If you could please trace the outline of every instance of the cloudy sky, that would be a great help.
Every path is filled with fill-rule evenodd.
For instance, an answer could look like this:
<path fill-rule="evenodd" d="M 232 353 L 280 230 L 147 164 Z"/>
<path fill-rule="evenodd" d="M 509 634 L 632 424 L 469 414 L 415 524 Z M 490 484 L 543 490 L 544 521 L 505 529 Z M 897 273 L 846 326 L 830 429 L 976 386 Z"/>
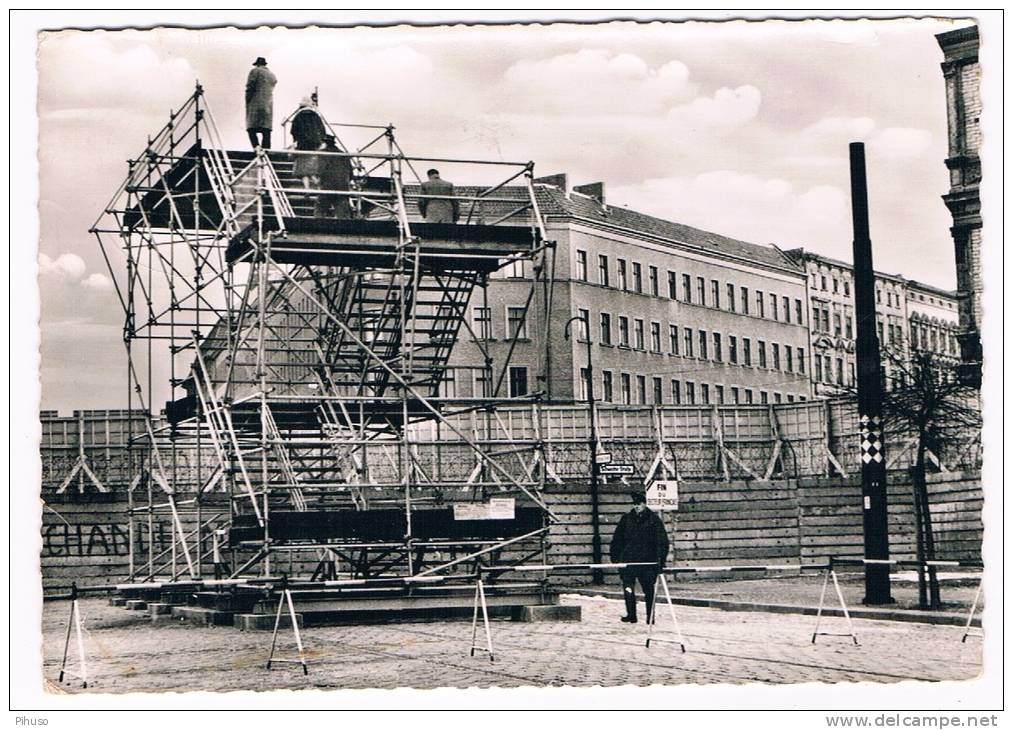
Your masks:
<path fill-rule="evenodd" d="M 945 100 L 936 33 L 969 23 L 931 20 L 615 24 L 475 27 L 113 31 L 69 31 L 41 34 L 38 48 L 40 203 L 41 368 L 43 409 L 125 406 L 122 316 L 97 245 L 86 233 L 126 173 L 126 164 L 200 81 L 227 145 L 246 148 L 242 89 L 253 58 L 265 55 L 280 81 L 275 94 L 276 120 L 319 86 L 322 109 L 331 121 L 394 123 L 407 154 L 535 161 L 539 173 L 568 172 L 571 184 L 603 180 L 610 202 L 753 242 L 808 249 L 850 261 L 847 143 L 866 141 L 876 268 L 951 289 L 955 282 L 949 216 L 939 197 L 947 191 Z"/>

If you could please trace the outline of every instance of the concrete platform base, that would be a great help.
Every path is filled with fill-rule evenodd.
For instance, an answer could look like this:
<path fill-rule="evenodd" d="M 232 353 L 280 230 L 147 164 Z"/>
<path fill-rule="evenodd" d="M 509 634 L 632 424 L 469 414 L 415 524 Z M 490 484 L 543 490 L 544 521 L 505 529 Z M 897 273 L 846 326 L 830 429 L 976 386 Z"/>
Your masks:
<path fill-rule="evenodd" d="M 154 614 L 150 616 L 152 625 L 164 625 L 181 622 L 180 618 L 172 615 L 171 613 L 163 613 L 161 614 Z"/>
<path fill-rule="evenodd" d="M 109 598 L 109 605 L 114 606 L 120 607 L 125 606 L 127 599 L 121 596 L 114 596 Z"/>
<path fill-rule="evenodd" d="M 174 606 L 171 610 L 171 616 L 184 620 L 188 623 L 207 626 L 231 626 L 233 623 L 233 614 L 229 612 L 217 611 L 210 609 L 198 607 L 184 606 Z"/>
<path fill-rule="evenodd" d="M 147 609 L 147 602 L 143 600 L 137 599 L 130 599 L 125 602 L 125 606 L 128 610 L 143 611 Z"/>
<path fill-rule="evenodd" d="M 151 616 L 168 614 L 171 615 L 172 609 L 171 605 L 164 603 L 149 603 L 147 607 L 148 612 Z"/>
<path fill-rule="evenodd" d="M 255 630 L 260 631 L 264 630 L 269 631 L 273 630 L 276 617 L 274 615 L 260 614 L 238 614 L 234 616 L 234 627 L 244 631 L 248 631 Z M 287 615 L 283 613 L 280 623 L 280 628 L 291 629 L 291 618 Z M 301 629 L 303 626 L 303 615 L 300 613 L 296 613 L 296 623 Z"/>
<path fill-rule="evenodd" d="M 186 605 L 188 602 L 188 594 L 177 591 L 163 591 L 159 597 L 159 602 L 173 606 L 178 605 Z"/>
<path fill-rule="evenodd" d="M 574 605 L 542 605 L 540 606 L 522 606 L 514 613 L 513 620 L 523 622 L 578 622 L 582 621 L 581 607 Z"/>

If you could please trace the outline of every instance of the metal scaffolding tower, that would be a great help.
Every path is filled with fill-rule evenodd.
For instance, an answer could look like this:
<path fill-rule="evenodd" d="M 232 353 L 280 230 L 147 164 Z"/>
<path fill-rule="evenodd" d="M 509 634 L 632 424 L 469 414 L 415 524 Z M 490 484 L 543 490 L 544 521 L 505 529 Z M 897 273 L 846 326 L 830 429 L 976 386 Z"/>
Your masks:
<path fill-rule="evenodd" d="M 144 413 L 143 435 L 131 440 L 136 475 L 131 491 L 129 534 L 147 531 L 148 556 L 130 555 L 131 579 L 201 578 L 212 568 L 234 577 L 278 574 L 271 561 L 286 560 L 286 571 L 312 570 L 313 577 L 444 574 L 479 560 L 539 555 L 553 515 L 541 495 L 546 469 L 540 431 L 542 393 L 503 395 L 503 384 L 519 333 L 498 363 L 465 316 L 470 302 L 502 268 L 525 261 L 533 273 L 524 316 L 549 323 L 554 245 L 548 238 L 533 182 L 533 164 L 406 156 L 389 126 L 326 124 L 330 132 L 373 137 L 359 146 L 339 141 L 338 153 L 226 149 L 199 86 L 130 164 L 127 176 L 91 230 L 99 242 L 123 309 L 129 407 Z M 458 189 L 453 201 L 463 210 L 458 223 L 427 222 L 417 213 L 418 201 L 448 198 L 423 194 L 416 168 L 433 164 L 448 166 L 482 185 Z M 443 393 L 449 354 L 464 332 L 473 337 L 486 358 L 477 379 L 488 391 L 467 399 Z M 292 164 L 301 155 L 347 158 L 354 172 L 346 189 L 320 190 L 297 178 Z M 525 436 L 515 442 L 487 436 L 505 429 L 495 407 L 505 401 L 532 409 Z M 466 451 L 447 464 L 422 459 L 419 452 L 449 436 Z M 169 519 L 173 533 L 172 549 L 155 555 L 153 529 L 159 519 Z M 320 197 L 348 201 L 346 218 L 320 215 Z M 163 417 L 155 409 L 162 392 L 169 395 Z"/>

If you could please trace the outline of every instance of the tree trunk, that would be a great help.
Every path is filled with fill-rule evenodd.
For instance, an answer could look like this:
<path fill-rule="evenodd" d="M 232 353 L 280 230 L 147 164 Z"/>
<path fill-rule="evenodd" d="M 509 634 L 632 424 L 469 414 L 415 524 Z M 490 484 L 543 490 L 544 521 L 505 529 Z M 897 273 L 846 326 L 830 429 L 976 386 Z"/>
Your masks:
<path fill-rule="evenodd" d="M 917 466 L 912 466 L 910 470 L 912 485 L 912 500 L 915 523 L 916 549 L 916 559 L 919 564 L 916 570 L 918 578 L 918 590 L 919 608 L 925 609 L 929 607 L 925 569 L 922 565 L 925 559 L 925 538 L 923 522 L 922 497 L 918 485 Z"/>
<path fill-rule="evenodd" d="M 923 536 L 922 556 L 918 559 L 932 561 L 936 559 L 934 544 L 934 537 L 928 495 L 925 470 L 925 455 L 926 447 L 923 438 L 919 438 L 917 458 L 914 470 L 914 481 L 919 503 L 921 519 L 921 532 Z M 936 567 L 928 567 L 929 598 L 928 607 L 935 609 L 941 606 L 940 592 Z"/>

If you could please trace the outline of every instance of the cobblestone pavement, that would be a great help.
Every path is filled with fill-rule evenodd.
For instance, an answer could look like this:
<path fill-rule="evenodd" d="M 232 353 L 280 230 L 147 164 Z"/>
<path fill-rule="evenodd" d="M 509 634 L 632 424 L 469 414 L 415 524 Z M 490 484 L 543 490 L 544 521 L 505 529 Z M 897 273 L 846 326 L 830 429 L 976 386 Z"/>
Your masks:
<path fill-rule="evenodd" d="M 347 626 L 308 626 L 303 636 L 310 662 L 309 677 L 304 677 L 299 666 L 283 665 L 269 671 L 264 668 L 271 637 L 269 632 L 243 632 L 226 627 L 210 628 L 171 623 L 154 626 L 142 613 L 109 606 L 103 598 L 82 600 L 90 687 L 82 691 L 79 682 L 56 683 L 63 648 L 69 603 L 47 602 L 43 616 L 44 673 L 48 689 L 55 692 L 210 691 L 318 688 L 476 687 L 542 685 L 581 685 L 834 682 L 971 679 L 982 671 L 981 640 L 974 637 L 961 644 L 962 628 L 868 620 L 854 621 L 862 646 L 854 646 L 849 638 L 821 637 L 812 645 L 813 617 L 677 607 L 688 649 L 684 655 L 676 644 L 658 643 L 645 649 L 646 625 L 628 626 L 617 621 L 623 610 L 619 601 L 566 595 L 562 602 L 583 607 L 581 623 L 492 623 L 495 663 L 483 653 L 469 656 L 471 629 L 469 621 Z M 831 618 L 822 626 L 825 631 L 846 631 L 844 619 Z M 287 657 L 295 657 L 291 631 L 279 638 Z M 655 629 L 657 637 L 670 627 L 667 612 L 662 611 Z"/>

